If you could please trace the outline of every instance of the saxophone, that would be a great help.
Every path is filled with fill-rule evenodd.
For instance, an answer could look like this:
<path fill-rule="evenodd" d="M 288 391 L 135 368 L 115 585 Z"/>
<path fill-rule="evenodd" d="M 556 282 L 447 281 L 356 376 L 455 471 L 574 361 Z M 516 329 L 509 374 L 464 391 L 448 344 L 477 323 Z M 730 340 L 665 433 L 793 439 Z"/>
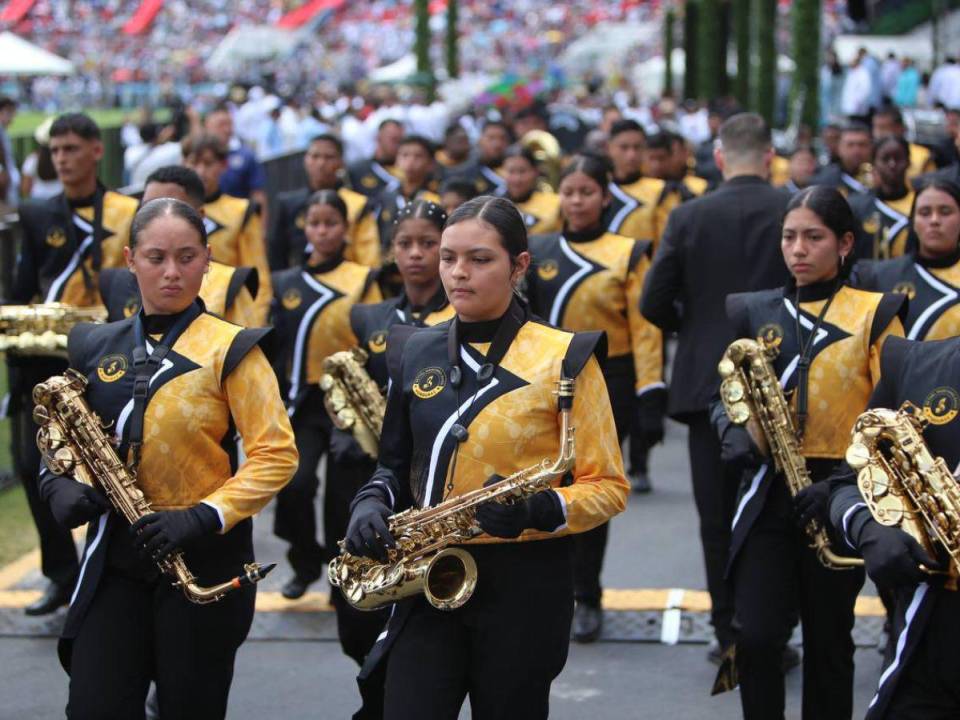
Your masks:
<path fill-rule="evenodd" d="M 54 376 L 34 387 L 33 396 L 36 406 L 32 416 L 39 426 L 37 444 L 49 469 L 59 475 L 72 475 L 88 486 L 98 485 L 106 494 L 116 512 L 132 523 L 153 510 L 138 486 L 134 472 L 122 462 L 104 431 L 100 418 L 91 410 L 83 396 L 87 383 L 86 378 L 76 370 L 68 369 L 64 375 Z M 157 563 L 161 571 L 174 579 L 174 587 L 179 587 L 190 602 L 205 604 L 219 600 L 231 591 L 258 582 L 276 566 L 272 564 L 261 567 L 258 563 L 244 564 L 244 573 L 229 581 L 209 587 L 200 587 L 185 563 L 182 552 L 176 551 Z"/>
<path fill-rule="evenodd" d="M 429 507 L 409 509 L 389 517 L 389 530 L 396 541 L 396 547 L 388 550 L 388 559 L 386 563 L 348 553 L 340 540 L 341 554 L 328 563 L 328 578 L 331 585 L 339 587 L 350 604 L 359 610 L 374 610 L 422 592 L 430 604 L 441 610 L 457 609 L 468 601 L 477 585 L 477 569 L 472 556 L 465 550 L 451 546 L 474 538 L 482 533 L 475 520 L 477 507 L 486 502 L 515 503 L 550 487 L 553 480 L 569 471 L 574 465 L 575 454 L 574 431 L 570 419 L 574 390 L 574 380 L 563 378 L 558 383 L 557 393 L 560 410 L 560 451 L 555 460 L 546 459 L 496 482 Z"/>
<path fill-rule="evenodd" d="M 376 459 L 386 403 L 377 385 L 365 370 L 367 354 L 363 349 L 356 347 L 348 351 L 337 352 L 324 360 L 323 367 L 325 373 L 320 380 L 320 386 L 324 393 L 324 403 L 331 420 L 338 429 L 350 431 L 362 449 L 371 457 Z"/>
<path fill-rule="evenodd" d="M 950 557 L 946 587 L 956 590 L 960 574 L 960 488 L 942 457 L 933 457 L 921 433 L 927 422 L 919 408 L 907 400 L 898 411 L 889 409 L 871 409 L 860 415 L 853 428 L 851 443 L 846 454 L 847 463 L 858 472 L 857 484 L 867 506 L 875 520 L 882 525 L 898 527 L 913 537 L 931 557 L 936 557 L 935 544 L 940 545 Z"/>
<path fill-rule="evenodd" d="M 805 460 L 800 450 L 792 414 L 771 363 L 778 353 L 777 348 L 760 339 L 739 339 L 730 344 L 718 366 L 721 382 L 720 395 L 728 416 L 733 423 L 746 426 L 762 451 L 768 450 L 777 470 L 783 473 L 791 496 L 795 496 L 802 490 L 812 484 Z M 831 550 L 829 536 L 815 519 L 807 525 L 806 531 L 821 563 L 829 569 L 843 569 L 863 566 L 862 559 L 837 555 Z"/>
<path fill-rule="evenodd" d="M 80 307 L 59 303 L 45 303 L 30 305 L 10 305 L 0 306 L 0 352 L 15 351 L 24 355 L 34 355 L 66 357 L 67 337 L 72 327 L 81 322 L 101 323 L 106 321 L 107 311 L 102 307 Z"/>

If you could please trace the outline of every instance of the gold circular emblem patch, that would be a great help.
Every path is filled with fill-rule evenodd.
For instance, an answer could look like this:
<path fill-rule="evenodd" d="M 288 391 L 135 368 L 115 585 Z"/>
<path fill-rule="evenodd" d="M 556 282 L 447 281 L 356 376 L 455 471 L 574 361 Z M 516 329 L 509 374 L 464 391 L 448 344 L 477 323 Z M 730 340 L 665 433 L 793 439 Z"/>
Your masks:
<path fill-rule="evenodd" d="M 362 177 L 360 182 L 364 187 L 372 189 L 378 187 L 379 184 L 377 178 L 372 175 L 367 175 Z"/>
<path fill-rule="evenodd" d="M 911 300 L 916 296 L 916 288 L 914 284 L 908 281 L 903 281 L 896 284 L 893 289 L 893 292 L 904 294 Z"/>
<path fill-rule="evenodd" d="M 302 297 L 300 291 L 295 288 L 291 288 L 284 293 L 281 301 L 284 308 L 288 310 L 293 310 L 300 306 L 302 302 Z"/>
<path fill-rule="evenodd" d="M 368 346 L 371 352 L 378 354 L 385 351 L 387 343 L 386 341 L 387 335 L 386 331 L 380 330 L 372 334 L 368 342 Z"/>
<path fill-rule="evenodd" d="M 100 380 L 107 383 L 111 383 L 117 381 L 125 375 L 128 365 L 128 360 L 123 354 L 113 354 L 104 357 L 98 362 L 97 373 Z"/>
<path fill-rule="evenodd" d="M 943 425 L 953 420 L 960 410 L 960 396 L 952 387 L 942 386 L 933 390 L 923 402 L 923 415 L 932 425 Z"/>
<path fill-rule="evenodd" d="M 779 324 L 773 323 L 769 323 L 764 325 L 759 329 L 758 336 L 768 347 L 779 347 L 783 339 L 783 329 Z"/>
<path fill-rule="evenodd" d="M 46 244 L 55 248 L 59 248 L 65 245 L 67 238 L 65 231 L 56 225 L 55 227 L 50 228 L 46 237 Z"/>
<path fill-rule="evenodd" d="M 869 235 L 875 235 L 881 228 L 880 216 L 875 213 L 865 219 L 862 223 L 862 227 L 865 233 Z"/>
<path fill-rule="evenodd" d="M 558 264 L 555 260 L 549 259 L 539 264 L 537 271 L 538 276 L 545 281 L 549 281 L 557 277 L 559 270 Z"/>
<path fill-rule="evenodd" d="M 295 225 L 297 229 L 303 230 L 305 226 L 305 211 L 300 211 L 302 212 L 298 213 L 295 219 Z"/>
<path fill-rule="evenodd" d="M 444 371 L 438 367 L 430 367 L 420 371 L 415 378 L 412 388 L 415 395 L 421 399 L 428 399 L 437 395 L 444 389 L 446 380 Z"/>
<path fill-rule="evenodd" d="M 125 317 L 128 318 L 139 312 L 141 306 L 140 297 L 134 296 L 127 300 L 124 306 L 123 311 Z"/>

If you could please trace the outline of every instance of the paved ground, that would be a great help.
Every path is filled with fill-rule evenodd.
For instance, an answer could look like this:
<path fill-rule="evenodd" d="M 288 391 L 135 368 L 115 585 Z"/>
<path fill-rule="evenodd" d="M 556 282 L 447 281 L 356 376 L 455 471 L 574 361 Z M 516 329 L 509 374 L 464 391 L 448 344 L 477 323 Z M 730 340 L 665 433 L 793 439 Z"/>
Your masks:
<path fill-rule="evenodd" d="M 559 719 L 669 717 L 679 720 L 729 720 L 740 717 L 737 693 L 709 697 L 715 667 L 705 661 L 707 628 L 700 593 L 684 593 L 679 645 L 661 645 L 665 592 L 611 593 L 611 604 L 627 609 L 612 611 L 607 618 L 608 639 L 591 646 L 572 646 L 567 667 L 552 687 L 552 717 Z M 323 602 L 325 588 L 319 585 L 305 602 L 292 607 L 276 594 L 288 571 L 282 566 L 266 581 L 253 637 L 239 652 L 229 716 L 241 720 L 277 716 L 287 720 L 348 718 L 357 705 L 353 663 L 341 655 L 333 636 L 332 619 Z M 702 568 L 682 428 L 671 425 L 666 446 L 657 450 L 653 459 L 655 492 L 648 497 L 632 496 L 628 512 L 614 521 L 604 582 L 609 589 L 703 589 Z M 63 717 L 67 682 L 54 657 L 57 618 L 27 623 L 19 606 L 33 597 L 40 580 L 36 571 L 27 567 L 0 576 L 0 720 Z M 859 617 L 855 717 L 861 717 L 871 697 L 880 666 L 880 655 L 868 645 L 876 641 L 878 618 Z M 262 561 L 283 560 L 283 547 L 270 536 L 270 517 L 264 517 L 258 524 L 258 556 Z M 788 719 L 799 718 L 800 672 L 794 671 L 788 678 Z M 875 612 L 875 604 L 864 603 L 867 614 Z"/>

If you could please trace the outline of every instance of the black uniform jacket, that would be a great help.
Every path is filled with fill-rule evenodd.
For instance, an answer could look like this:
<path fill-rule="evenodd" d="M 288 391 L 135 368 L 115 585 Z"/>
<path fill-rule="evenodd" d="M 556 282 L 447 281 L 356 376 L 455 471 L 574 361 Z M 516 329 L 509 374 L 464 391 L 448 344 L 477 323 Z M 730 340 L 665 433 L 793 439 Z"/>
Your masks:
<path fill-rule="evenodd" d="M 256 269 L 247 267 L 236 268 L 211 261 L 209 272 L 205 275 L 200 291 L 200 296 L 209 312 L 240 325 L 249 326 L 253 323 L 243 320 L 253 320 L 253 302 L 258 290 L 258 274 Z M 141 307 L 140 290 L 135 276 L 128 269 L 110 268 L 100 272 L 99 287 L 103 303 L 108 312 L 108 322 L 125 319 L 139 312 Z M 236 302 L 242 295 L 242 308 L 237 308 L 240 312 L 234 312 Z"/>
<path fill-rule="evenodd" d="M 909 239 L 911 231 L 909 218 L 915 195 L 913 191 L 909 190 L 903 195 L 896 198 L 881 198 L 876 191 L 852 194 L 849 198 L 850 206 L 860 224 L 860 232 L 857 233 L 855 255 L 856 259 L 888 259 L 902 256 L 909 248 Z"/>
<path fill-rule="evenodd" d="M 128 242 L 129 228 L 138 205 L 136 200 L 99 187 L 93 197 L 69 203 L 63 194 L 46 199 L 25 201 L 19 211 L 23 238 L 14 281 L 8 300 L 21 304 L 33 302 L 61 302 L 82 306 L 100 305 L 97 276 L 101 268 L 124 267 L 123 248 Z"/>
<path fill-rule="evenodd" d="M 852 274 L 852 283 L 857 287 L 872 291 L 904 293 L 909 299 L 909 307 L 904 322 L 906 338 L 913 340 L 940 340 L 960 335 L 960 250 L 947 257 L 938 259 L 925 259 L 916 254 L 910 254 L 887 261 L 857 263 Z"/>
<path fill-rule="evenodd" d="M 291 477 L 297 465 L 297 451 L 272 370 L 258 345 L 269 329 L 243 329 L 205 312 L 201 300 L 171 319 L 162 335 L 144 335 L 142 313 L 117 322 L 98 325 L 80 324 L 71 331 L 69 342 L 70 365 L 88 379 L 86 399 L 92 409 L 120 441 L 119 456 L 127 462 L 134 380 L 133 349 L 143 343 L 151 354 L 158 343 L 170 348 L 151 378 L 143 423 L 143 443 L 137 483 L 154 510 L 181 509 L 202 502 L 216 509 L 221 521 L 221 533 L 201 538 L 184 553 L 187 564 L 202 585 L 224 582 L 242 571 L 242 564 L 253 560 L 251 519 Z M 126 521 L 112 511 L 89 523 L 80 572 L 63 631 L 64 639 L 75 637 L 105 569 L 150 582 L 160 571 L 135 551 Z M 246 460 L 237 468 L 232 442 L 237 433 L 243 438 Z M 42 497 L 51 473 L 45 468 L 41 471 L 40 490 Z"/>
<path fill-rule="evenodd" d="M 683 381 L 670 384 L 668 404 L 668 414 L 680 420 L 686 414 L 706 411 L 718 386 L 717 364 L 732 339 L 723 304 L 728 294 L 783 286 L 790 278 L 780 250 L 781 221 L 789 196 L 759 177 L 745 176 L 732 179 L 711 193 L 684 203 L 671 212 L 664 235 L 646 279 L 641 306 L 642 315 L 666 332 L 678 331 L 679 339 L 672 375 Z"/>
<path fill-rule="evenodd" d="M 376 274 L 371 268 L 338 258 L 318 266 L 306 266 L 273 273 L 274 298 L 272 310 L 272 321 L 276 331 L 273 362 L 292 416 L 311 388 L 317 386 L 323 373 L 323 361 L 333 353 L 354 347 L 359 343 L 351 328 L 349 311 L 356 303 L 378 302 L 382 299 L 376 282 Z"/>
<path fill-rule="evenodd" d="M 268 248 L 269 264 L 272 271 L 282 270 L 302 263 L 304 255 L 311 252 L 304 232 L 306 205 L 313 192 L 309 187 L 279 193 L 271 209 Z M 341 186 L 336 190 L 348 209 L 348 245 L 345 251 L 345 259 L 372 266 L 379 256 L 377 232 L 372 203 L 367 196 Z"/>
<path fill-rule="evenodd" d="M 572 415 L 576 431 L 576 463 L 571 475 L 548 490 L 556 503 L 557 528 L 552 532 L 527 530 L 515 541 L 480 535 L 473 543 L 533 541 L 589 530 L 623 510 L 629 489 L 624 475 L 612 413 L 595 352 L 602 354 L 602 333 L 571 334 L 530 319 L 527 309 L 514 301 L 489 342 L 458 342 L 457 320 L 424 329 L 395 326 L 388 341 L 388 359 L 391 382 L 376 472 L 354 502 L 374 494 L 397 511 L 410 507 L 423 507 L 479 488 L 495 473 L 504 477 L 559 454 L 558 405 L 552 390 L 561 373 L 576 379 Z M 387 631 L 365 662 L 361 680 L 377 666 L 404 623 L 410 603 L 399 603 L 389 622 Z M 487 365 L 487 353 L 494 354 L 499 347 L 504 354 L 499 362 Z M 455 423 L 467 431 L 460 442 L 451 432 Z"/>
<path fill-rule="evenodd" d="M 818 185 L 825 185 L 835 188 L 845 195 L 850 195 L 856 193 L 866 193 L 870 190 L 867 179 L 867 174 L 862 170 L 854 176 L 847 172 L 837 163 L 831 163 L 820 170 L 815 176 L 811 184 Z"/>
<path fill-rule="evenodd" d="M 882 377 L 869 402 L 869 407 L 897 409 L 907 400 L 919 407 L 929 421 L 922 435 L 932 454 L 943 458 L 953 472 L 960 461 L 960 396 L 957 389 L 960 372 L 960 339 L 954 338 L 920 343 L 891 337 L 883 349 L 881 359 Z M 866 716 L 867 720 L 878 720 L 887 716 L 886 709 L 896 690 L 898 682 L 925 632 L 937 632 L 928 622 L 936 605 L 941 598 L 955 601 L 955 593 L 944 590 L 931 581 L 914 587 L 897 588 L 896 607 L 892 622 L 890 643 L 877 693 L 871 703 Z M 833 526 L 845 536 L 852 523 L 862 521 L 861 513 L 869 513 L 856 485 L 856 474 L 844 462 L 832 479 L 830 514 Z"/>
<path fill-rule="evenodd" d="M 773 362 L 773 368 L 792 408 L 796 427 L 796 391 L 798 378 L 799 345 L 796 328 L 799 321 L 804 344 L 809 342 L 810 334 L 816 329 L 810 356 L 808 391 L 808 413 L 800 447 L 814 481 L 826 479 L 833 467 L 845 454 L 853 424 L 866 405 L 879 376 L 879 355 L 883 342 L 891 335 L 902 336 L 902 326 L 898 314 L 907 303 L 902 295 L 871 293 L 841 285 L 817 329 L 817 320 L 834 287 L 833 280 L 800 288 L 799 319 L 796 304 L 796 287 L 792 284 L 784 288 L 730 296 L 726 304 L 734 336 L 738 338 L 762 338 L 778 346 L 779 353 Z M 768 462 L 745 475 L 732 524 L 731 565 L 765 503 L 771 482 L 784 482 Z"/>
<path fill-rule="evenodd" d="M 385 190 L 399 188 L 400 181 L 398 172 L 394 166 L 385 166 L 376 160 L 371 159 L 352 164 L 348 169 L 348 176 L 351 189 L 368 197 L 375 197 Z"/>

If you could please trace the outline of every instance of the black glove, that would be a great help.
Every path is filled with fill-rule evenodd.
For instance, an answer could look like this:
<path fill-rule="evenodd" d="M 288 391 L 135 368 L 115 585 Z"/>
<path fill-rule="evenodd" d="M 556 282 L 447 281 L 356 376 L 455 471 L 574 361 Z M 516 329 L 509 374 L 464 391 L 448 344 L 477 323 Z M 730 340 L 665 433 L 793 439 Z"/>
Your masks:
<path fill-rule="evenodd" d="M 60 525 L 71 529 L 84 525 L 111 508 L 109 500 L 100 490 L 86 485 L 65 476 L 54 476 L 44 479 L 42 495 L 49 505 L 54 518 Z"/>
<path fill-rule="evenodd" d="M 793 507 L 797 524 L 801 529 L 806 528 L 810 521 L 815 519 L 823 522 L 828 516 L 828 508 L 830 496 L 830 484 L 826 481 L 814 483 L 800 491 L 793 499 Z"/>
<path fill-rule="evenodd" d="M 860 530 L 857 545 L 864 559 L 867 573 L 878 586 L 890 588 L 901 586 L 915 586 L 929 577 L 920 568 L 920 563 L 931 569 L 939 569 L 938 563 L 931 559 L 915 539 L 899 528 L 884 526 L 870 518 Z"/>
<path fill-rule="evenodd" d="M 666 389 L 657 388 L 643 393 L 637 399 L 635 422 L 635 430 L 645 447 L 649 448 L 663 441 L 664 433 L 664 418 L 666 407 Z"/>
<path fill-rule="evenodd" d="M 345 547 L 352 555 L 370 557 L 383 562 L 387 561 L 387 549 L 395 547 L 395 541 L 389 530 L 387 520 L 393 513 L 392 509 L 385 504 L 375 493 L 358 498 L 354 503 L 345 537 Z"/>
<path fill-rule="evenodd" d="M 175 550 L 183 550 L 192 542 L 205 535 L 214 533 L 221 528 L 218 513 L 211 507 L 202 503 L 186 509 L 155 512 L 142 517 L 132 524 L 131 528 L 136 546 L 141 553 L 158 561 L 163 559 Z"/>
<path fill-rule="evenodd" d="M 554 491 L 546 489 L 516 503 L 506 504 L 491 501 L 480 505 L 476 515 L 477 523 L 483 531 L 492 536 L 502 538 L 517 538 L 525 529 L 535 529 L 547 532 L 553 532 L 565 522 L 559 499 Z M 486 481 L 485 486 L 504 478 L 494 474 Z"/>

